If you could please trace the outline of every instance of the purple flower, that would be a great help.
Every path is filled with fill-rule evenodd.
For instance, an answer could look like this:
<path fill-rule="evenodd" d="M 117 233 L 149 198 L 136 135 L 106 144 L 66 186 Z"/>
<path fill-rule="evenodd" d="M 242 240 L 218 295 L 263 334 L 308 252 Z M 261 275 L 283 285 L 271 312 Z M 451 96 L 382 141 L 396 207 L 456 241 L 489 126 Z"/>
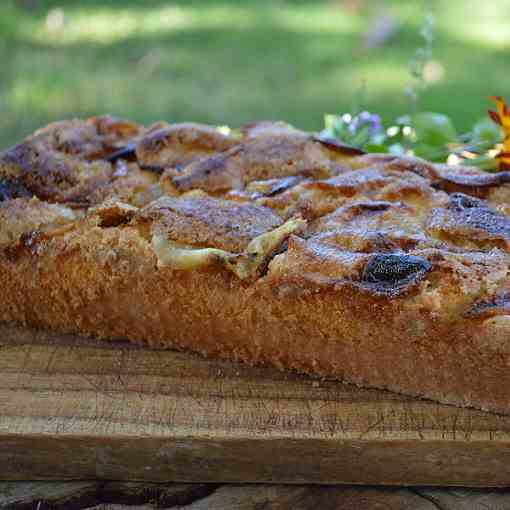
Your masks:
<path fill-rule="evenodd" d="M 369 135 L 372 136 L 379 133 L 383 130 L 382 123 L 380 116 L 376 114 L 372 114 L 366 111 L 364 111 L 354 117 L 349 126 L 349 130 L 354 134 L 367 125 L 369 129 Z"/>

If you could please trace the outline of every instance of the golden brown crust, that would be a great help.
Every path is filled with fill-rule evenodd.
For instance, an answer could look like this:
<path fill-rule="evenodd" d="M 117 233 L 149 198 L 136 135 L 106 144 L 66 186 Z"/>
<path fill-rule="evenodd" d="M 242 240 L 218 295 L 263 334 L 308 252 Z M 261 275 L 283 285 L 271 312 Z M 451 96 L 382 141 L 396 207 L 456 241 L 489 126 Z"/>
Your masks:
<path fill-rule="evenodd" d="M 37 131 L 27 140 L 46 150 L 72 155 L 85 160 L 90 160 L 103 158 L 123 147 L 131 140 L 140 135 L 142 131 L 139 125 L 127 120 L 109 116 L 101 116 L 91 118 L 85 121 L 77 120 L 55 122 Z"/>
<path fill-rule="evenodd" d="M 295 133 L 305 134 L 304 132 L 298 130 L 288 123 L 281 121 L 258 121 L 253 123 L 242 125 L 241 130 L 243 136 L 246 140 L 264 137 L 271 137 Z"/>
<path fill-rule="evenodd" d="M 153 233 L 164 234 L 168 239 L 182 244 L 200 247 L 212 247 L 234 252 L 240 252 L 252 239 L 278 227 L 282 224 L 282 220 L 269 209 L 253 205 L 211 198 L 181 198 L 163 197 L 150 204 L 141 211 L 137 218 L 139 222 L 147 221 L 151 224 Z"/>
<path fill-rule="evenodd" d="M 0 249 L 16 244 L 22 235 L 30 232 L 56 228 L 70 223 L 74 223 L 80 217 L 80 213 L 64 206 L 43 202 L 34 197 L 31 199 L 15 199 L 8 201 L 0 202 Z"/>
<path fill-rule="evenodd" d="M 70 156 L 47 150 L 35 142 L 26 142 L 6 152 L 2 156 L 0 164 L 6 175 L 14 177 L 31 194 L 41 199 L 57 202 L 73 202 L 86 205 L 88 196 L 93 190 L 110 181 L 113 171 L 112 165 L 105 161 L 86 161 Z"/>
<path fill-rule="evenodd" d="M 488 175 L 476 169 L 435 165 L 418 159 L 388 155 L 365 155 L 278 123 L 263 123 L 245 127 L 240 138 L 223 135 L 212 128 L 192 124 L 168 125 L 162 123 L 148 129 L 117 119 L 103 117 L 52 124 L 0 157 L 0 284 L 4 290 L 0 303 L 0 319 L 107 338 L 121 337 L 155 346 L 187 348 L 209 355 L 255 363 L 261 362 L 449 402 L 509 413 L 510 311 L 509 183 L 506 174 Z M 167 169 L 161 175 L 150 165 Z"/>
<path fill-rule="evenodd" d="M 192 123 L 181 123 L 150 130 L 141 138 L 136 147 L 136 152 L 138 160 L 142 166 L 155 169 L 180 168 L 196 159 L 229 149 L 236 143 L 234 139 L 221 133 L 213 127 Z"/>
<path fill-rule="evenodd" d="M 209 158 L 204 158 L 188 166 L 182 174 L 174 178 L 174 183 L 177 189 L 184 192 L 189 190 L 198 188 L 212 193 L 223 192 L 232 189 L 240 189 L 250 182 L 267 179 L 282 178 L 297 175 L 316 178 L 327 178 L 344 168 L 338 164 L 346 158 L 345 154 L 332 149 L 305 133 L 298 131 L 283 131 L 267 136 L 258 136 L 238 144 L 228 151 Z"/>

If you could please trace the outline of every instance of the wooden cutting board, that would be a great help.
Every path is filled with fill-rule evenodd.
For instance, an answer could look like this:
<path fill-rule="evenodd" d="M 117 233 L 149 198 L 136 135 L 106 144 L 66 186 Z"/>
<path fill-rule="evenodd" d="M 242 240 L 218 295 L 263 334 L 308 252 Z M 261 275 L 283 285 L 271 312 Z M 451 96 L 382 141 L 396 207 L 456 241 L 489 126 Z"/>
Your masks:
<path fill-rule="evenodd" d="M 206 360 L 190 354 L 140 348 L 120 343 L 111 343 L 25 330 L 0 324 L 0 479 L 99 479 L 171 481 L 333 483 L 492 486 L 510 486 L 510 418 L 408 398 L 387 392 L 363 389 L 331 381 L 321 381 L 291 373 Z"/>

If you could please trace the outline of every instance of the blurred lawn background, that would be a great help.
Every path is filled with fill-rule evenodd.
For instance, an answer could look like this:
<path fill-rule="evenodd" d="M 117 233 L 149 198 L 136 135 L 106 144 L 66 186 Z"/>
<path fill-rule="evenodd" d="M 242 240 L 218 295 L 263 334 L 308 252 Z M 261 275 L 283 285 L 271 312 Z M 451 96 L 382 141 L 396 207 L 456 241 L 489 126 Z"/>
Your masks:
<path fill-rule="evenodd" d="M 431 85 L 421 98 L 418 108 L 450 114 L 460 133 L 485 114 L 492 94 L 510 95 L 510 0 L 399 0 L 201 0 L 171 1 L 89 0 L 0 0 L 0 149 L 14 143 L 38 127 L 59 118 L 88 116 L 107 112 L 148 123 L 162 119 L 170 121 L 191 120 L 221 125 L 237 125 L 258 119 L 283 119 L 308 130 L 322 128 L 324 113 L 340 113 L 361 107 L 381 114 L 386 122 L 410 110 L 410 101 L 402 92 L 411 81 L 407 63 L 422 42 L 418 31 L 427 13 L 436 18 L 433 62 L 426 73 Z"/>

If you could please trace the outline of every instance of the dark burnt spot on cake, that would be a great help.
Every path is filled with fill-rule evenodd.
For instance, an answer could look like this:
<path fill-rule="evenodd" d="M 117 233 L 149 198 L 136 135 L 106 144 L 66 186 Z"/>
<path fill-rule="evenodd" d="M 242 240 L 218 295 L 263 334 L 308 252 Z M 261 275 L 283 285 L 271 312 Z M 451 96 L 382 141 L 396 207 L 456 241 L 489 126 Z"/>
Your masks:
<path fill-rule="evenodd" d="M 279 179 L 271 179 L 259 181 L 255 181 L 249 184 L 248 185 L 245 190 L 252 199 L 256 199 L 262 197 L 270 198 L 281 194 L 288 190 L 292 189 L 304 180 L 304 176 L 293 176 Z"/>
<path fill-rule="evenodd" d="M 275 196 L 282 193 L 287 190 L 293 187 L 303 180 L 303 177 L 299 176 L 293 176 L 281 179 L 272 186 L 263 196 L 270 197 Z"/>
<path fill-rule="evenodd" d="M 483 201 L 478 199 L 471 196 L 460 193 L 456 193 L 450 196 L 448 206 L 452 210 L 461 212 L 467 209 L 486 208 L 488 207 Z"/>
<path fill-rule="evenodd" d="M 136 146 L 133 142 L 107 156 L 106 161 L 113 163 L 121 159 L 129 161 L 136 161 Z"/>
<path fill-rule="evenodd" d="M 427 260 L 423 258 L 411 255 L 401 254 L 375 254 L 367 263 L 362 274 L 361 281 L 365 288 L 376 294 L 392 296 L 397 295 L 421 281 L 424 277 L 432 268 L 432 264 Z"/>
<path fill-rule="evenodd" d="M 37 252 L 37 247 L 44 238 L 44 234 L 40 231 L 36 230 L 23 233 L 16 244 L 7 247 L 4 251 L 6 257 L 9 261 L 14 263 L 24 256 L 34 256 Z"/>
<path fill-rule="evenodd" d="M 499 213 L 490 208 L 484 201 L 459 193 L 454 193 L 450 198 L 448 208 L 453 214 L 454 220 L 460 224 L 466 225 L 472 228 L 481 230 L 493 235 L 510 238 L 510 218 Z"/>
<path fill-rule="evenodd" d="M 165 168 L 161 166 L 155 165 L 139 165 L 139 167 L 143 170 L 157 174 L 163 174 L 163 173 L 165 170 Z"/>
<path fill-rule="evenodd" d="M 344 155 L 351 156 L 359 156 L 367 153 L 363 150 L 353 146 L 345 144 L 336 139 L 331 137 L 323 136 L 318 135 L 313 137 L 313 140 L 319 143 L 329 149 L 333 151 Z"/>
<path fill-rule="evenodd" d="M 383 212 L 388 210 L 395 206 L 395 204 L 390 202 L 384 201 L 367 201 L 363 202 L 359 202 L 348 206 L 350 212 L 354 215 L 358 215 L 366 213 L 374 213 Z"/>
<path fill-rule="evenodd" d="M 341 225 L 352 221 L 356 219 L 377 217 L 382 215 L 386 212 L 392 210 L 398 211 L 404 209 L 403 205 L 397 202 L 377 201 L 364 200 L 348 204 L 339 208 L 330 214 L 323 217 L 321 223 L 325 225 L 328 224 Z"/>
<path fill-rule="evenodd" d="M 2 202 L 18 198 L 29 197 L 33 195 L 20 183 L 16 180 L 9 180 L 0 178 L 0 202 Z"/>
<path fill-rule="evenodd" d="M 504 291 L 489 299 L 481 300 L 473 304 L 469 310 L 465 313 L 465 317 L 470 318 L 486 319 L 498 315 L 510 314 L 510 291 Z"/>

